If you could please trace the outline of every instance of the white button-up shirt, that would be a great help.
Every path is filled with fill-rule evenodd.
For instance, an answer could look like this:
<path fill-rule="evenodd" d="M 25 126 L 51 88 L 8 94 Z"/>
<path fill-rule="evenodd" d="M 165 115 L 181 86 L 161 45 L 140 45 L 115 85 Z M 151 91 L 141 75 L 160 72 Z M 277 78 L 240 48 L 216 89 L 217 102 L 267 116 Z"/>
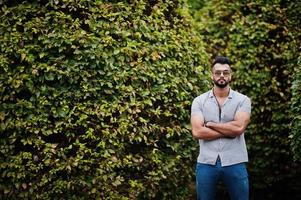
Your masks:
<path fill-rule="evenodd" d="M 202 94 L 194 99 L 191 109 L 191 115 L 197 115 L 203 118 L 205 123 L 210 121 L 218 123 L 222 123 L 232 121 L 234 120 L 234 117 L 237 112 L 244 112 L 251 113 L 251 103 L 250 99 L 246 96 L 238 92 L 234 91 L 230 89 L 229 95 L 223 105 L 220 108 L 212 90 Z M 244 135 L 244 133 L 232 139 L 233 138 L 221 138 L 214 140 L 204 140 L 200 139 L 199 142 L 200 149 L 198 159 L 197 157 L 197 162 L 205 164 L 210 164 L 214 165 L 218 156 L 220 157 L 221 162 L 222 166 L 227 166 L 248 161 L 248 157 L 246 145 Z"/>

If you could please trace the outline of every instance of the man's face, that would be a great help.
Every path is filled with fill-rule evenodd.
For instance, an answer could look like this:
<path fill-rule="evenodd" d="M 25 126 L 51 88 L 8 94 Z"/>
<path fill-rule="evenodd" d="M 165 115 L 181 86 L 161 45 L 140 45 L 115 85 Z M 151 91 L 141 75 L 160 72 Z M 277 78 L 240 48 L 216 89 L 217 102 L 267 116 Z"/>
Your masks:
<path fill-rule="evenodd" d="M 228 85 L 231 80 L 231 70 L 229 65 L 227 64 L 222 64 L 218 63 L 214 65 L 212 71 L 212 79 L 215 85 L 220 88 L 224 88 Z"/>

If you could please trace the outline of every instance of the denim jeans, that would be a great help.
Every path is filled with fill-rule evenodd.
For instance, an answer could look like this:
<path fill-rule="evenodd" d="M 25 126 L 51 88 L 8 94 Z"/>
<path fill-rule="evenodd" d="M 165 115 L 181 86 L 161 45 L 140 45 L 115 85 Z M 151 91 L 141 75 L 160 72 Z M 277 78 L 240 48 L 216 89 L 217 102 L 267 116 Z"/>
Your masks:
<path fill-rule="evenodd" d="M 229 166 L 222 167 L 220 160 L 218 157 L 216 164 L 212 165 L 197 163 L 196 170 L 196 182 L 197 200 L 214 200 L 218 183 L 220 180 L 225 185 L 227 189 L 232 200 L 249 200 L 249 186 L 248 175 L 245 164 L 241 163 Z"/>

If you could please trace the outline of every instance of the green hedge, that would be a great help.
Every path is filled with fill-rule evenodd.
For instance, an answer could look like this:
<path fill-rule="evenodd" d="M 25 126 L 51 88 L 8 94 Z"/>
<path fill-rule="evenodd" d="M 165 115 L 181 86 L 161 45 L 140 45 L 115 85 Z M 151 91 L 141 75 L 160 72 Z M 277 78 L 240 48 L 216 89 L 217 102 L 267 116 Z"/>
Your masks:
<path fill-rule="evenodd" d="M 290 116 L 291 100 L 291 85 L 293 80 L 292 76 L 295 72 L 294 68 L 298 65 L 297 60 L 300 50 L 300 7 L 300 3 L 276 0 L 270 1 L 263 1 L 259 0 L 253 1 L 222 1 L 210 0 L 202 8 L 192 7 L 192 12 L 207 45 L 205 50 L 213 56 L 218 55 L 228 55 L 233 62 L 234 72 L 233 88 L 251 97 L 252 101 L 252 112 L 251 123 L 246 134 L 250 158 L 249 166 L 252 190 L 254 199 L 262 198 L 267 199 L 298 195 L 300 186 L 301 168 L 292 160 L 293 154 L 290 147 L 291 120 Z M 262 195 L 258 190 L 264 189 Z M 295 107 L 301 107 L 296 102 Z"/>
<path fill-rule="evenodd" d="M 301 93 L 301 56 L 300 54 L 298 65 L 296 66 L 296 70 L 294 74 L 294 80 L 292 86 L 292 98 L 291 111 L 292 125 L 291 142 L 292 149 L 294 153 L 294 160 L 300 163 L 301 159 L 301 108 L 301 97 L 300 99 Z"/>
<path fill-rule="evenodd" d="M 300 29 L 301 19 L 299 10 L 301 9 L 301 2 L 296 2 L 290 6 L 288 10 L 289 10 L 288 18 L 291 25 L 291 31 L 295 37 L 296 43 L 298 47 L 295 52 L 296 56 L 299 55 L 298 60 L 295 65 L 294 68 L 294 73 L 292 86 L 291 90 L 292 94 L 291 107 L 292 129 L 291 136 L 290 134 L 291 140 L 291 144 L 294 155 L 294 157 L 295 161 L 300 163 L 301 159 L 301 132 L 300 134 L 301 118 L 300 114 L 301 108 L 300 94 L 301 78 L 301 49 L 300 45 L 301 37 L 301 33 Z"/>
<path fill-rule="evenodd" d="M 208 75 L 204 73 L 204 63 L 208 63 L 206 54 L 199 36 L 193 28 L 185 2 L 179 0 L 103 1 L 34 0 L 30 1 L 1 1 L 0 22 L 0 111 L 1 129 L 0 146 L 1 170 L 0 189 L 2 198 L 43 199 L 186 199 L 193 173 L 197 143 L 192 139 L 189 126 L 189 110 L 192 99 L 206 88 Z"/>

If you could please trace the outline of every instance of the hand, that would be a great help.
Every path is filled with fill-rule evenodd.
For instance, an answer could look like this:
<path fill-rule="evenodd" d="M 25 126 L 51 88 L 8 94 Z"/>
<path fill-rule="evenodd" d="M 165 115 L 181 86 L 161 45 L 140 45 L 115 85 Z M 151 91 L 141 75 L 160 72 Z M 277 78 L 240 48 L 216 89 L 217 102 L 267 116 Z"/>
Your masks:
<path fill-rule="evenodd" d="M 205 122 L 205 127 L 211 128 L 209 127 L 211 127 L 213 122 L 209 121 L 207 122 Z"/>

